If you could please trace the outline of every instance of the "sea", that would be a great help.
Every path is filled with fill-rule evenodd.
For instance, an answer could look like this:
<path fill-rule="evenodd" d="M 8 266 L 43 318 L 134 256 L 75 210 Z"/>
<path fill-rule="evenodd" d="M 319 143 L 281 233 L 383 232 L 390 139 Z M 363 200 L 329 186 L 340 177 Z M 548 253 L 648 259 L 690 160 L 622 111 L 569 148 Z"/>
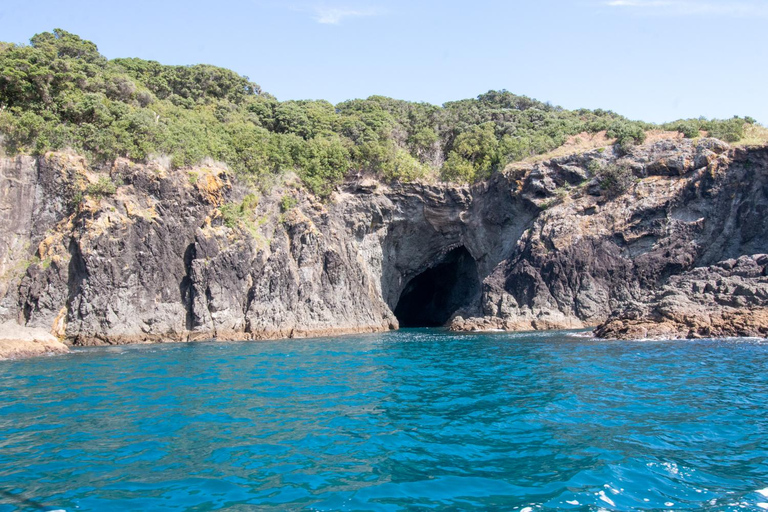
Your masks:
<path fill-rule="evenodd" d="M 63 356 L 0 362 L 0 511 L 293 511 L 508 510 L 515 511 L 768 510 L 768 341 L 755 339 L 660 341 L 602 341 L 574 332 L 457 334 L 435 329 L 409 329 L 382 334 L 263 342 L 213 342 L 84 348 Z"/>

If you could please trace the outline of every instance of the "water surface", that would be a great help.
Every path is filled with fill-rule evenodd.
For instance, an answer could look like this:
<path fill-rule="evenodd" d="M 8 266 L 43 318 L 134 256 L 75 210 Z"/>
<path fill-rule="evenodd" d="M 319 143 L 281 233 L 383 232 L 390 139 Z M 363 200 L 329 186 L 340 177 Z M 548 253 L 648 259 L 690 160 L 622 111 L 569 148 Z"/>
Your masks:
<path fill-rule="evenodd" d="M 665 342 L 613 342 L 582 339 L 564 333 L 457 335 L 431 330 L 406 330 L 387 334 L 259 343 L 198 343 L 87 349 L 62 357 L 0 363 L 0 488 L 14 497 L 0 496 L 0 512 L 35 509 L 18 503 L 23 498 L 66 511 L 255 510 L 681 510 L 757 510 L 768 507 L 768 343 L 755 340 Z"/>

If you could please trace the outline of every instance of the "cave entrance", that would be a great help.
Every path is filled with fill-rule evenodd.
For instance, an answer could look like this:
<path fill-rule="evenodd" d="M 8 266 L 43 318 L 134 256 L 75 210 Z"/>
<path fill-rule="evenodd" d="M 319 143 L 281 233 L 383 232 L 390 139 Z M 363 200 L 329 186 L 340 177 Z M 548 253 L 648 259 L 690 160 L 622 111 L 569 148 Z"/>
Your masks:
<path fill-rule="evenodd" d="M 481 286 L 476 263 L 465 247 L 460 247 L 449 252 L 434 265 L 409 281 L 401 294 L 394 312 L 401 326 L 405 328 L 422 327 L 439 327 L 445 325 L 454 313 L 479 296 Z"/>

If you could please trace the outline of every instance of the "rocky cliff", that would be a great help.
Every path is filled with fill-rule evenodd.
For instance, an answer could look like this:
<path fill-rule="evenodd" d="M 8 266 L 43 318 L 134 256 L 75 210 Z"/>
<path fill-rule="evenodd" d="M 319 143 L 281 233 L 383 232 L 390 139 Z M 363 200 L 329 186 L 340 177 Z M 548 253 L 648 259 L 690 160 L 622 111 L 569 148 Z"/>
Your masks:
<path fill-rule="evenodd" d="M 681 275 L 728 260 L 768 252 L 765 217 L 768 206 L 768 150 L 734 149 L 715 139 L 691 140 L 664 140 L 627 150 L 608 148 L 512 168 L 474 186 L 350 182 L 322 203 L 290 179 L 261 194 L 217 165 L 178 170 L 120 160 L 99 169 L 89 168 L 81 157 L 63 153 L 0 159 L 0 320 L 47 331 L 75 345 L 209 339 L 257 339 L 377 331 L 407 326 L 450 324 L 454 330 L 579 328 L 617 320 L 624 310 L 636 322 L 656 322 L 660 317 L 652 305 L 670 289 L 683 290 Z M 762 291 L 755 290 L 744 307 L 762 308 Z M 741 273 L 749 288 L 761 277 Z M 622 329 L 600 331 L 613 337 Z M 719 327 L 713 334 L 730 334 Z"/>
<path fill-rule="evenodd" d="M 454 320 L 453 327 L 458 329 L 479 328 L 526 329 L 590 327 L 605 321 L 613 311 L 647 303 L 649 295 L 663 288 L 676 274 L 741 256 L 768 252 L 766 214 L 768 155 L 765 149 L 732 150 L 720 141 L 705 138 L 696 144 L 687 140 L 665 141 L 632 149 L 626 155 L 619 152 L 590 153 L 546 162 L 527 170 L 521 193 L 543 209 L 504 261 L 484 280 L 481 318 Z M 601 169 L 611 171 L 602 175 L 603 183 L 589 175 L 602 173 Z"/>
<path fill-rule="evenodd" d="M 642 300 L 617 310 L 596 331 L 596 336 L 617 339 L 663 338 L 667 339 L 739 336 L 744 337 L 766 337 L 768 333 L 768 255 L 763 254 L 724 261 L 712 266 L 699 268 L 673 276 L 659 290 L 650 293 Z"/>

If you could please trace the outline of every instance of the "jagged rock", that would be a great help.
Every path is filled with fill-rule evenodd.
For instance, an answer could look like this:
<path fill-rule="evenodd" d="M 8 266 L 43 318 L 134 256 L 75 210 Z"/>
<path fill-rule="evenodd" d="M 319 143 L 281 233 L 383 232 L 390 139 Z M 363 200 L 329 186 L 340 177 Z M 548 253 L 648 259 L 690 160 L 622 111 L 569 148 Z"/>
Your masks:
<path fill-rule="evenodd" d="M 594 331 L 597 337 L 623 339 L 656 338 L 668 339 L 741 336 L 760 337 L 768 336 L 768 255 L 762 254 L 724 261 L 712 266 L 699 268 L 671 277 L 668 283 L 645 300 L 614 312 L 608 320 Z"/>
<path fill-rule="evenodd" d="M 256 339 L 387 330 L 398 326 L 394 312 L 406 288 L 424 272 L 444 264 L 456 250 L 475 261 L 445 279 L 465 279 L 470 268 L 480 285 L 444 288 L 467 291 L 465 301 L 450 299 L 454 329 L 544 329 L 595 326 L 628 304 L 640 304 L 673 276 L 747 254 L 768 253 L 768 151 L 764 149 L 732 149 L 717 140 L 703 139 L 696 144 L 688 140 L 664 141 L 620 152 L 611 148 L 524 166 L 472 186 L 353 182 L 341 188 L 324 204 L 289 181 L 261 197 L 257 206 L 240 209 L 249 188 L 220 167 L 168 170 L 156 164 L 136 164 L 122 159 L 97 173 L 76 156 L 64 154 L 0 159 L 0 223 L 0 319 L 50 331 L 76 345 L 210 339 Z M 622 194 L 590 196 L 592 162 L 629 168 L 636 178 Z M 88 195 L 88 185 L 108 175 L 116 185 L 114 194 Z"/>

